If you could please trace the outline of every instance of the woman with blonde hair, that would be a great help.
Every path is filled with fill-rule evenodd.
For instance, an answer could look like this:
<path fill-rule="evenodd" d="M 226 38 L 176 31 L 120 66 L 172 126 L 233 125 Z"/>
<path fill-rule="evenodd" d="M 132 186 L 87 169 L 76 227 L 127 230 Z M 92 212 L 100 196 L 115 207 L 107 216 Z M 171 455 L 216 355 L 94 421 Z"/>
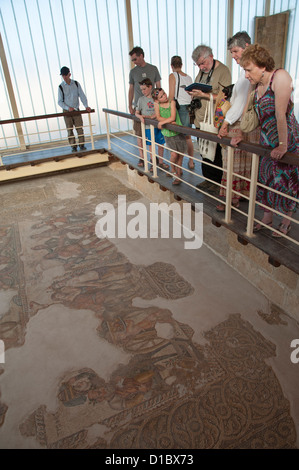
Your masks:
<path fill-rule="evenodd" d="M 276 193 L 272 189 L 279 191 L 298 200 L 299 185 L 298 180 L 298 167 L 281 163 L 280 160 L 286 152 L 292 152 L 299 156 L 299 125 L 294 114 L 294 106 L 291 97 L 293 89 L 291 77 L 285 69 L 275 69 L 275 63 L 269 52 L 258 44 L 247 47 L 243 53 L 240 62 L 245 71 L 245 76 L 255 88 L 254 103 L 261 127 L 260 144 L 272 147 L 270 157 L 264 156 L 260 158 L 258 182 L 265 185 L 268 189 L 258 186 L 257 195 L 257 200 L 264 205 L 276 210 L 287 216 L 283 218 L 278 228 L 279 232 L 286 234 L 291 230 L 290 218 L 296 209 L 298 202 Z M 273 213 L 266 208 L 261 223 L 254 226 L 254 231 L 259 231 L 268 226 L 272 226 Z M 272 232 L 273 237 L 280 237 L 280 233 Z"/>

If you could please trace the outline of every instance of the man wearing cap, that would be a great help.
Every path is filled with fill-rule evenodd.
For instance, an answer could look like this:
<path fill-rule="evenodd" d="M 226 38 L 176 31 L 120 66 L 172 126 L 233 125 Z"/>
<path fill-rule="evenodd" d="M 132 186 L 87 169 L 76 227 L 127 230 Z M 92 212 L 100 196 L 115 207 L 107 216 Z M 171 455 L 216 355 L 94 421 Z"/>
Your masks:
<path fill-rule="evenodd" d="M 61 68 L 60 74 L 63 80 L 58 89 L 58 105 L 65 111 L 79 111 L 79 97 L 88 112 L 92 110 L 88 105 L 87 99 L 80 85 L 77 81 L 71 79 L 70 69 L 65 66 Z M 66 114 L 64 117 L 66 126 L 68 131 L 68 139 L 72 148 L 72 152 L 76 152 L 77 150 L 76 140 L 73 131 L 73 127 L 75 127 L 78 135 L 80 150 L 86 150 L 85 143 L 83 127 L 83 122 L 81 114 L 79 115 L 70 116 Z"/>

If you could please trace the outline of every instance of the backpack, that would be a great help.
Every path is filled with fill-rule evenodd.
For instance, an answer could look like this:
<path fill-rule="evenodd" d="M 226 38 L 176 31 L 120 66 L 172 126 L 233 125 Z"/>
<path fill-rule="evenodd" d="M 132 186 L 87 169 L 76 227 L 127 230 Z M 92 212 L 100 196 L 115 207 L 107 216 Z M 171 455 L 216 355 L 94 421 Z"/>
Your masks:
<path fill-rule="evenodd" d="M 64 103 L 64 93 L 62 85 L 60 83 L 59 87 L 62 93 L 63 101 Z M 75 79 L 74 81 L 78 89 L 78 83 Z"/>

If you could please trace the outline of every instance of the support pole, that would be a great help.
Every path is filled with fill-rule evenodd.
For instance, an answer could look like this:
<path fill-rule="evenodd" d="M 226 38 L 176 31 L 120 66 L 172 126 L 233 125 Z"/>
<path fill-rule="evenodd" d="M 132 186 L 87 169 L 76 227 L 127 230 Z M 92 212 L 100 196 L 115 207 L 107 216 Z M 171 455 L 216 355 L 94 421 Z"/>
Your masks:
<path fill-rule="evenodd" d="M 153 177 L 157 178 L 157 171 L 156 154 L 156 146 L 154 130 L 155 129 L 153 125 L 150 125 L 151 137 L 151 156 L 153 168 Z"/>
<path fill-rule="evenodd" d="M 91 138 L 92 150 L 94 150 L 94 140 L 93 133 L 92 124 L 90 112 L 88 115 L 89 125 Z"/>
<path fill-rule="evenodd" d="M 250 237 L 253 236 L 253 230 L 255 211 L 255 206 L 257 186 L 258 175 L 259 161 L 259 156 L 255 154 L 252 154 L 251 176 L 250 187 L 249 204 L 248 209 L 248 213 L 247 228 L 246 235 Z"/>
<path fill-rule="evenodd" d="M 229 0 L 228 2 L 227 21 L 227 38 L 232 37 L 233 35 L 233 28 L 234 8 L 234 0 Z M 231 72 L 232 74 L 232 58 L 231 54 L 229 50 L 227 50 L 226 63 L 227 66 Z"/>
<path fill-rule="evenodd" d="M 233 148 L 229 146 L 227 150 L 227 174 L 226 193 L 226 197 L 225 218 L 225 222 L 227 223 L 231 223 L 231 212 L 232 194 L 232 190 L 233 168 L 234 150 Z"/>
<path fill-rule="evenodd" d="M 132 23 L 131 4 L 130 0 L 126 0 L 126 8 L 127 24 L 128 42 L 129 46 L 129 50 L 132 50 L 134 46 L 133 32 Z M 134 66 L 134 64 L 130 61 L 131 68 L 135 67 Z"/>
<path fill-rule="evenodd" d="M 108 113 L 105 113 L 106 124 L 107 140 L 108 150 L 111 150 L 111 146 L 110 133 L 109 121 L 108 117 Z"/>
<path fill-rule="evenodd" d="M 146 141 L 145 130 L 145 126 L 143 122 L 141 122 L 142 138 L 143 157 L 144 161 L 144 168 L 145 172 L 148 172 L 149 170 L 148 165 L 147 150 Z"/>
<path fill-rule="evenodd" d="M 8 65 L 4 48 L 1 33 L 0 36 L 0 53 L 1 61 L 7 88 L 8 93 L 13 114 L 14 119 L 20 118 L 18 111 L 15 97 L 13 88 L 9 71 Z M 18 136 L 20 147 L 22 151 L 26 149 L 25 141 L 22 128 L 21 123 L 15 123 Z"/>

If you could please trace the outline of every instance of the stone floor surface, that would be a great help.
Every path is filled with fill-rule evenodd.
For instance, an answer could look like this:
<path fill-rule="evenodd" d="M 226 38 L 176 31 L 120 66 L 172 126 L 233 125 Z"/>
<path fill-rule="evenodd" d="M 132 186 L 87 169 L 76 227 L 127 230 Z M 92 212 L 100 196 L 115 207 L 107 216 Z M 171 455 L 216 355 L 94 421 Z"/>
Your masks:
<path fill-rule="evenodd" d="M 184 238 L 99 238 L 97 229 L 104 203 L 118 221 L 119 211 L 117 205 L 119 195 L 125 196 L 128 204 L 141 202 L 148 211 L 151 203 L 126 183 L 125 172 L 106 167 L 2 185 L 0 203 L 0 338 L 5 346 L 5 362 L 0 365 L 0 449 L 286 449 L 298 448 L 299 414 L 299 363 L 292 363 L 291 341 L 299 337 L 299 325 L 269 301 L 255 288 L 208 249 L 205 243 L 197 250 L 185 249 Z"/>

